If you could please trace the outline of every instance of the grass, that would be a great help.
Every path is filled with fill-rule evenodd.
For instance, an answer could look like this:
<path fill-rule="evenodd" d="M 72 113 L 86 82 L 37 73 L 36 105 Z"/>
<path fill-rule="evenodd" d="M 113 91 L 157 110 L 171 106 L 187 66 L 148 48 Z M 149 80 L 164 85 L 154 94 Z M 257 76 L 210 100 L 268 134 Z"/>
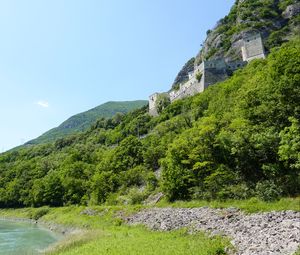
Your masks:
<path fill-rule="evenodd" d="M 238 208 L 246 212 L 251 213 L 263 212 L 272 211 L 276 211 L 289 210 L 300 211 L 300 197 L 295 198 L 283 198 L 277 201 L 271 202 L 265 202 L 260 200 L 256 198 L 252 198 L 247 200 L 237 200 L 215 201 L 209 201 L 211 202 L 201 200 L 185 201 L 177 201 L 171 204 L 165 201 L 162 201 L 156 206 L 161 207 L 170 206 L 180 208 L 180 207 L 185 208 L 191 208 L 207 206 L 213 208 L 224 208 L 233 207 Z"/>
<path fill-rule="evenodd" d="M 66 237 L 63 241 L 57 244 L 48 251 L 47 254 L 56 255 L 100 255 L 104 254 L 115 255 L 139 255 L 137 254 L 150 255 L 156 254 L 169 255 L 193 254 L 202 255 L 216 255 L 225 254 L 226 247 L 230 247 L 230 242 L 226 238 L 216 237 L 210 237 L 203 233 L 200 233 L 191 235 L 184 229 L 168 232 L 151 231 L 141 226 L 126 226 L 117 216 L 130 214 L 147 206 L 100 206 L 88 207 L 98 213 L 94 216 L 85 215 L 80 213 L 87 207 L 79 206 L 70 206 L 58 208 L 41 208 L 6 209 L 0 210 L 0 217 L 15 218 L 35 218 L 37 215 L 41 217 L 40 220 L 77 228 L 81 230 Z M 172 207 L 184 207 L 189 208 L 207 206 L 215 208 L 236 207 L 248 212 L 253 212 L 279 210 L 295 210 L 300 211 L 300 198 L 285 198 L 276 202 L 268 203 L 255 199 L 240 201 L 214 201 L 210 202 L 204 201 L 179 201 L 172 203 L 162 201 L 156 206 L 161 207 L 171 206 Z"/>
<path fill-rule="evenodd" d="M 165 233 L 149 231 L 141 227 L 129 227 L 123 226 L 113 231 L 100 234 L 93 240 L 85 243 L 79 243 L 73 242 L 71 246 L 62 247 L 49 254 L 74 255 L 79 255 L 83 254 L 96 255 L 108 254 L 113 255 L 136 255 L 140 254 L 147 255 L 160 254 L 164 255 L 203 254 L 211 255 L 225 254 L 225 247 L 230 245 L 228 241 L 219 237 L 209 238 L 206 234 L 200 233 L 193 235 L 188 234 L 185 230 L 174 231 Z"/>

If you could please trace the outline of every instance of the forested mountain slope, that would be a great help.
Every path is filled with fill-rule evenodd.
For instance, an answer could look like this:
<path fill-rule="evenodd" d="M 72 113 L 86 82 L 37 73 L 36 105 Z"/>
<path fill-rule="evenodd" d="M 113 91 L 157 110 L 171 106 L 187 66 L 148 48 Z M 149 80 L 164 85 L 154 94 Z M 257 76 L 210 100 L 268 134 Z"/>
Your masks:
<path fill-rule="evenodd" d="M 250 31 L 260 32 L 269 55 L 266 60 L 255 60 L 224 82 L 211 86 L 201 94 L 175 102 L 165 107 L 158 117 L 151 117 L 146 106 L 124 115 L 116 115 L 109 119 L 100 119 L 83 132 L 53 140 L 58 137 L 56 132 L 48 134 L 39 142 L 53 141 L 21 148 L 0 155 L 0 207 L 35 206 L 49 205 L 56 206 L 71 204 L 94 204 L 139 203 L 153 193 L 161 191 L 171 200 L 182 199 L 242 199 L 256 196 L 268 201 L 285 196 L 299 195 L 300 149 L 300 44 L 299 32 L 300 10 L 299 0 L 237 0 L 228 16 L 219 21 L 213 30 L 207 32 L 208 36 L 202 48 L 197 56 L 188 61 L 177 77 L 173 86 L 187 79 L 187 74 L 200 59 L 211 59 L 222 57 L 233 59 L 239 57 L 240 52 L 239 38 Z M 76 117 L 62 126 L 83 130 Z"/>
<path fill-rule="evenodd" d="M 195 198 L 204 199 L 242 199 L 254 196 L 267 200 L 277 199 L 282 196 L 299 195 L 300 142 L 300 39 L 296 38 L 278 48 L 274 48 L 266 60 L 255 60 L 243 69 L 238 71 L 228 80 L 210 87 L 202 93 L 192 97 L 177 101 L 166 107 L 158 117 L 150 117 L 145 107 L 128 114 L 107 120 L 99 120 L 86 132 L 58 140 L 54 143 L 37 145 L 5 153 L 0 155 L 0 207 L 77 204 L 122 203 L 138 203 L 154 192 L 162 190 L 170 200 Z M 159 180 L 158 168 L 163 172 Z"/>
<path fill-rule="evenodd" d="M 116 113 L 123 114 L 128 113 L 128 112 L 139 108 L 146 105 L 148 101 L 142 100 L 135 101 L 113 102 L 108 102 L 89 110 L 75 115 L 71 117 L 65 121 L 59 126 L 48 131 L 37 138 L 28 142 L 27 144 L 38 144 L 48 142 L 52 142 L 59 138 L 62 138 L 68 135 L 87 130 L 93 123 L 97 120 L 101 118 L 109 118 L 113 117 Z"/>

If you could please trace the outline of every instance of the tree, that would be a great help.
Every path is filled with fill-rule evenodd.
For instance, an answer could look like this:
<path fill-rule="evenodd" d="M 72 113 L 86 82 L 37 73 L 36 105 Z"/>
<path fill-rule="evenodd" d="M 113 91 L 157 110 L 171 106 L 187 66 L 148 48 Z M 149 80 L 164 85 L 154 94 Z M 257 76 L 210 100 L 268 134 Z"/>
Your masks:
<path fill-rule="evenodd" d="M 280 137 L 281 139 L 279 148 L 278 153 L 280 157 L 280 160 L 284 161 L 287 165 L 289 167 L 298 171 L 300 171 L 300 127 L 299 120 L 296 119 L 291 117 L 289 120 L 290 120 L 291 124 L 291 126 L 284 128 L 285 129 L 280 132 Z"/>
<path fill-rule="evenodd" d="M 92 187 L 91 202 L 94 204 L 100 204 L 105 202 L 107 197 L 111 192 L 115 191 L 118 186 L 118 179 L 116 175 L 111 171 L 107 171 L 109 172 L 103 172 L 99 173 L 99 172 L 94 175 L 92 179 Z"/>
<path fill-rule="evenodd" d="M 160 114 L 163 110 L 164 109 L 170 104 L 170 98 L 168 94 L 166 93 L 162 93 L 158 95 L 156 103 L 156 108 L 158 113 Z"/>
<path fill-rule="evenodd" d="M 53 206 L 62 206 L 63 204 L 63 199 L 64 191 L 61 180 L 57 173 L 53 172 L 52 172 L 45 176 L 44 178 L 35 180 L 32 189 L 31 193 L 33 200 L 33 205 L 36 206 L 50 205 Z"/>

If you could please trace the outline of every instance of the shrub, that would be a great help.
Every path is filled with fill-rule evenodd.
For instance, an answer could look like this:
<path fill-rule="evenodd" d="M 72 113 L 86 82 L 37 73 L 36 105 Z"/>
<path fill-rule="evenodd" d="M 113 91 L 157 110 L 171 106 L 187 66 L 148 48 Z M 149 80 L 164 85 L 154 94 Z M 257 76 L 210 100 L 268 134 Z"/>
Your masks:
<path fill-rule="evenodd" d="M 219 199 L 223 200 L 230 199 L 247 199 L 255 195 L 253 189 L 249 188 L 245 183 L 240 183 L 242 184 L 231 185 L 222 189 L 222 190 L 217 193 L 218 200 Z"/>
<path fill-rule="evenodd" d="M 287 8 L 287 6 L 292 4 L 296 1 L 292 0 L 281 0 L 279 4 L 279 8 L 283 11 Z"/>
<path fill-rule="evenodd" d="M 165 93 L 163 93 L 159 95 L 156 102 L 156 106 L 158 113 L 161 113 L 163 110 L 164 109 L 169 105 L 170 105 L 170 100 L 169 96 Z"/>
<path fill-rule="evenodd" d="M 38 209 L 37 209 L 31 216 L 32 219 L 37 220 L 44 216 L 45 215 L 50 211 L 50 208 L 48 207 L 42 207 Z"/>
<path fill-rule="evenodd" d="M 197 81 L 200 82 L 202 77 L 202 73 L 197 73 L 196 76 Z"/>
<path fill-rule="evenodd" d="M 129 203 L 133 205 L 136 204 L 141 204 L 143 200 L 145 200 L 147 196 L 147 194 L 142 190 L 135 187 L 135 188 L 130 189 L 128 193 Z"/>
<path fill-rule="evenodd" d="M 207 60 L 211 58 L 213 55 L 214 57 L 215 52 L 216 54 L 218 50 L 217 48 L 211 48 L 209 52 L 207 53 L 206 58 Z"/>
<path fill-rule="evenodd" d="M 127 187 L 134 186 L 140 186 L 144 184 L 145 184 L 146 173 L 146 169 L 142 166 L 137 166 L 133 168 L 128 170 L 123 173 L 122 184 Z"/>
<path fill-rule="evenodd" d="M 256 186 L 256 193 L 259 199 L 269 202 L 270 201 L 274 201 L 279 199 L 282 193 L 282 191 L 280 187 L 276 184 L 275 185 L 274 181 L 267 180 L 267 181 L 258 182 Z"/>

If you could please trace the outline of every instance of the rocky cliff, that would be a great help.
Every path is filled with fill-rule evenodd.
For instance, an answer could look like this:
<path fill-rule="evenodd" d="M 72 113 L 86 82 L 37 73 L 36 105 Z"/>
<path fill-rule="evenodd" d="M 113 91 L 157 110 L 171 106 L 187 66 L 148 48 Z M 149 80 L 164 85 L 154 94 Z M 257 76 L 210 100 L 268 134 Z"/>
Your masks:
<path fill-rule="evenodd" d="M 207 31 L 207 37 L 203 44 L 202 48 L 197 55 L 194 62 L 196 66 L 203 60 L 209 60 L 223 58 L 227 61 L 237 60 L 241 59 L 241 50 L 242 38 L 253 32 L 259 32 L 262 36 L 263 42 L 267 53 L 273 48 L 280 45 L 291 38 L 300 34 L 300 0 L 237 0 L 231 9 L 228 15 L 218 21 L 214 28 Z M 175 80 L 174 85 L 185 80 L 180 78 L 187 76 L 187 63 L 179 73 Z"/>

